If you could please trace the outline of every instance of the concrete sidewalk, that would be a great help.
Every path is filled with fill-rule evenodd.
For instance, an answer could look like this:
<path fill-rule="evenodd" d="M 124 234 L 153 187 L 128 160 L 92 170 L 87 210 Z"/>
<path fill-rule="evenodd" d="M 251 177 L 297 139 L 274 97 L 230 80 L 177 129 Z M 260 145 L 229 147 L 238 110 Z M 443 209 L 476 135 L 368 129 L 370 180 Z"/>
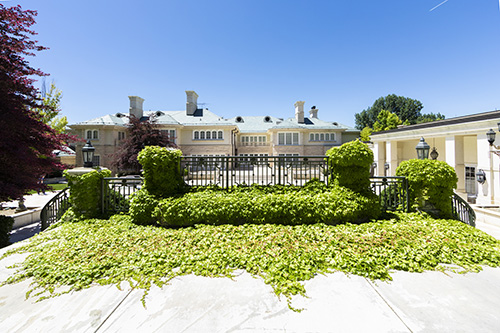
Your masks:
<path fill-rule="evenodd" d="M 372 281 L 358 276 L 348 276 L 342 273 L 319 275 L 305 283 L 308 298 L 294 297 L 292 306 L 305 309 L 299 313 L 289 310 L 285 299 L 279 300 L 273 293 L 272 289 L 259 278 L 255 278 L 242 271 L 233 279 L 200 277 L 192 275 L 176 278 L 168 285 L 162 288 L 153 287 L 146 298 L 146 308 L 141 304 L 142 290 L 136 290 L 124 283 L 121 291 L 114 286 L 97 286 L 38 302 L 31 298 L 25 301 L 25 295 L 29 287 L 29 281 L 0 287 L 0 316 L 1 330 L 5 332 L 498 332 L 500 328 L 500 268 L 485 267 L 483 272 L 462 274 L 434 272 L 417 273 L 393 272 L 393 282 Z M 0 261 L 0 280 L 4 281 L 14 270 L 5 268 L 24 259 L 26 255 L 14 255 Z"/>

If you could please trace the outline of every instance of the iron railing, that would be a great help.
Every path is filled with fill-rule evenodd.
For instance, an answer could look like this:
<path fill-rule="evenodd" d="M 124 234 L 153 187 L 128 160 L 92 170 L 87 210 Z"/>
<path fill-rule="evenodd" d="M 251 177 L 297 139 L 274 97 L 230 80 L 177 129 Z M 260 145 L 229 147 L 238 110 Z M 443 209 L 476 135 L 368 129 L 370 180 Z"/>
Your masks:
<path fill-rule="evenodd" d="M 132 177 L 105 177 L 102 181 L 102 203 L 101 205 L 103 214 L 110 214 L 122 212 L 127 212 L 129 208 L 129 196 L 142 187 L 143 179 L 139 176 L 134 176 Z"/>
<path fill-rule="evenodd" d="M 327 164 L 326 156 L 210 156 L 196 157 L 183 157 L 181 163 L 181 170 L 184 180 L 188 186 L 217 185 L 223 187 L 228 187 L 236 185 L 294 185 L 301 186 L 311 179 L 315 179 L 328 183 Z"/>
<path fill-rule="evenodd" d="M 461 221 L 471 226 L 475 227 L 476 215 L 474 211 L 470 205 L 458 195 L 454 192 L 451 199 L 452 207 L 452 212 L 454 219 Z"/>
<path fill-rule="evenodd" d="M 58 221 L 66 211 L 70 208 L 69 195 L 69 187 L 62 190 L 48 202 L 42 209 L 40 214 L 41 226 L 41 231 L 43 231 L 49 227 L 52 224 Z"/>
<path fill-rule="evenodd" d="M 392 177 L 370 177 L 372 191 L 379 196 L 381 206 L 383 211 L 398 211 L 409 212 L 409 201 L 408 182 L 405 177 L 394 176 Z"/>

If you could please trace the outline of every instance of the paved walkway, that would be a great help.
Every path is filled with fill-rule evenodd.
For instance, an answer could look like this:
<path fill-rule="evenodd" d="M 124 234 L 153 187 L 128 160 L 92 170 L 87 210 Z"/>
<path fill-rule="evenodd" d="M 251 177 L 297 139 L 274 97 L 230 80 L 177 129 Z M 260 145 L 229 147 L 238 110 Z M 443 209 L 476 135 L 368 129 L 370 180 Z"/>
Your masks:
<path fill-rule="evenodd" d="M 284 299 L 280 300 L 274 295 L 272 289 L 259 278 L 254 278 L 241 270 L 234 279 L 200 277 L 191 275 L 177 278 L 162 289 L 153 287 L 146 299 L 146 308 L 141 303 L 142 292 L 122 283 L 122 291 L 113 286 L 98 286 L 38 302 L 31 298 L 26 300 L 25 295 L 29 287 L 29 281 L 0 287 L 0 330 L 7 332 L 496 332 L 500 331 L 500 268 L 485 267 L 483 272 L 462 274 L 434 272 L 416 273 L 394 272 L 392 282 L 373 281 L 357 276 L 348 276 L 342 273 L 319 275 L 305 283 L 308 298 L 295 297 L 292 303 L 293 307 L 305 309 L 299 313 L 291 311 Z M 13 271 L 9 266 L 22 261 L 26 255 L 14 255 L 0 261 L 0 281 L 4 281 Z M 477 226 L 499 238 L 500 226 L 486 224 Z M 36 226 L 29 226 L 13 232 L 18 234 L 36 232 Z M 39 202 L 49 199 L 44 196 L 32 195 L 26 202 Z M 0 249 L 0 255 L 8 249 Z M 18 242 L 11 247 L 22 245 Z"/>

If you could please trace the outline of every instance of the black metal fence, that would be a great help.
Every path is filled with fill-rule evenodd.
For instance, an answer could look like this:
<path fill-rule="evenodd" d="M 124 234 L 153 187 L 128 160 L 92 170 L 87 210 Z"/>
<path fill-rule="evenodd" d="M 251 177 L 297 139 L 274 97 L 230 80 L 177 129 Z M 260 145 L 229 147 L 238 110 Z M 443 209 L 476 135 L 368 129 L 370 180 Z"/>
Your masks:
<path fill-rule="evenodd" d="M 454 193 L 451 198 L 452 206 L 452 211 L 453 217 L 457 220 L 461 221 L 471 226 L 475 227 L 476 215 L 474 211 L 470 205 L 458 195 Z"/>
<path fill-rule="evenodd" d="M 102 183 L 102 203 L 101 205 L 103 214 L 109 214 L 123 212 L 127 212 L 129 208 L 129 198 L 131 194 L 141 188 L 143 181 L 142 177 L 136 176 L 138 177 L 104 177 Z"/>
<path fill-rule="evenodd" d="M 374 177 L 370 178 L 372 191 L 379 196 L 380 201 L 383 211 L 398 211 L 409 212 L 409 203 L 408 182 L 405 177 L 393 176 L 395 177 Z"/>
<path fill-rule="evenodd" d="M 41 224 L 41 230 L 43 231 L 49 227 L 52 224 L 58 221 L 62 216 L 70 207 L 69 196 L 69 187 L 62 190 L 47 203 L 42 209 L 40 214 Z"/>
<path fill-rule="evenodd" d="M 208 156 L 194 157 L 183 157 L 181 164 L 181 170 L 184 180 L 188 186 L 217 185 L 223 187 L 228 187 L 236 185 L 295 185 L 299 186 L 303 185 L 308 181 L 314 179 L 327 183 L 328 182 L 327 161 L 325 156 Z"/>

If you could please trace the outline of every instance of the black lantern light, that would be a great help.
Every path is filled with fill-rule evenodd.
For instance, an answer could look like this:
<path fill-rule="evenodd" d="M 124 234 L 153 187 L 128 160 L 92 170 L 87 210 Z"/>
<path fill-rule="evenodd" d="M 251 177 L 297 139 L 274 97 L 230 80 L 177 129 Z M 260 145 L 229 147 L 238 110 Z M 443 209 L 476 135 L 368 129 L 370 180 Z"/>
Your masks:
<path fill-rule="evenodd" d="M 425 141 L 423 137 L 421 137 L 420 141 L 417 145 L 416 147 L 417 153 L 417 158 L 421 160 L 426 159 L 429 157 L 429 153 L 430 147 Z"/>
<path fill-rule="evenodd" d="M 434 147 L 433 147 L 430 153 L 430 156 L 432 160 L 436 160 L 439 155 L 439 153 L 438 153 L 436 148 Z"/>
<path fill-rule="evenodd" d="M 495 140 L 496 134 L 491 128 L 486 134 L 488 142 L 489 142 L 490 146 L 492 146 Z"/>
<path fill-rule="evenodd" d="M 93 160 L 95 149 L 92 145 L 90 141 L 91 140 L 87 140 L 87 143 L 83 146 L 82 150 L 84 165 L 84 167 L 92 168 L 93 166 Z"/>

